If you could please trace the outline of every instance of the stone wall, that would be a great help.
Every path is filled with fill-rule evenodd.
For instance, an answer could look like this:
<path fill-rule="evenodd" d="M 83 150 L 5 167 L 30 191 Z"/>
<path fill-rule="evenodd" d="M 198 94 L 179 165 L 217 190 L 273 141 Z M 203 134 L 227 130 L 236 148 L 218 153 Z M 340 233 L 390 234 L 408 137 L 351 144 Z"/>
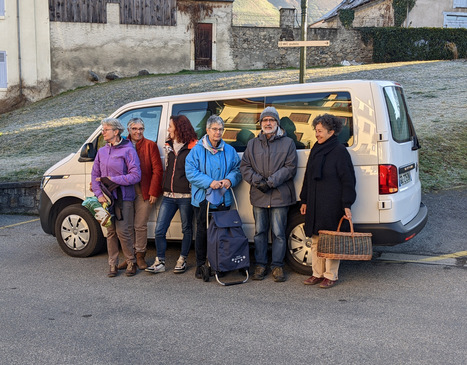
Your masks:
<path fill-rule="evenodd" d="M 40 199 L 40 182 L 16 182 L 14 183 L 0 183 L 0 214 L 38 214 L 39 203 Z"/>
<path fill-rule="evenodd" d="M 278 48 L 278 41 L 285 41 L 300 40 L 300 29 L 291 29 L 287 27 L 279 28 L 237 27 L 232 27 L 232 51 L 235 68 L 239 70 L 258 69 L 269 69 L 293 67 L 298 68 L 300 48 Z M 336 29 L 326 28 L 309 28 L 307 35 L 307 40 L 330 40 L 330 47 L 307 47 L 307 67 L 318 66 L 330 66 L 339 64 L 344 60 L 362 63 L 371 63 L 373 50 L 372 45 L 365 45 L 358 30 L 347 30 L 343 28 Z"/>

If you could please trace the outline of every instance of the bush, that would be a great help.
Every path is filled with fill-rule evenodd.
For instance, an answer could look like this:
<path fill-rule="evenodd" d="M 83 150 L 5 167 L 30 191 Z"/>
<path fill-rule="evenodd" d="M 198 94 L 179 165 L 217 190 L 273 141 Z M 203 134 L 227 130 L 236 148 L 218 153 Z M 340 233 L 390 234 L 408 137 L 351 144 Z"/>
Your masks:
<path fill-rule="evenodd" d="M 377 63 L 409 61 L 438 60 L 446 60 L 467 57 L 467 29 L 439 28 L 359 28 L 362 34 L 362 38 L 365 43 L 373 41 L 373 61 Z"/>

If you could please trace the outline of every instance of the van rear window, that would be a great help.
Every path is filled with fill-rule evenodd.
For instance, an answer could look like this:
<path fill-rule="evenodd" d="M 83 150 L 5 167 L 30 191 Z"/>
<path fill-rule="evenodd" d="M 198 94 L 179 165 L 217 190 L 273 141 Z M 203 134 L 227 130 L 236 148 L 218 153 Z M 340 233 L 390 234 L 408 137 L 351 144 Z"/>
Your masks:
<path fill-rule="evenodd" d="M 312 123 L 313 119 L 317 116 L 325 113 L 334 114 L 344 120 L 344 127 L 338 138 L 344 144 L 349 145 L 353 144 L 353 132 L 351 98 L 349 92 L 327 92 L 319 93 L 295 94 L 224 100 L 177 104 L 172 106 L 172 115 L 178 115 L 182 114 L 188 117 L 197 133 L 199 138 L 205 134 L 206 122 L 210 115 L 216 114 L 222 117 L 225 123 L 225 130 L 222 138 L 239 152 L 244 151 L 248 141 L 260 133 L 259 117 L 265 106 L 274 106 L 277 110 L 281 119 L 280 124 L 294 141 L 297 149 L 310 149 L 316 141 Z"/>
<path fill-rule="evenodd" d="M 395 142 L 401 143 L 410 141 L 412 136 L 411 129 L 412 123 L 406 105 L 402 89 L 397 87 L 384 87 L 384 93 L 390 121 L 392 136 Z"/>

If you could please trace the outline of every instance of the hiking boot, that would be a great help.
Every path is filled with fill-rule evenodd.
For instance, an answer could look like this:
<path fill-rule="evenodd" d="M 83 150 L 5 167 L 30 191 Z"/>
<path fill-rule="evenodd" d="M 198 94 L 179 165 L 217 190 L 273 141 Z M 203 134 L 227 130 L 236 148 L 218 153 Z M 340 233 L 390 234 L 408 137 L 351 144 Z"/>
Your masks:
<path fill-rule="evenodd" d="M 195 277 L 198 279 L 202 279 L 203 277 L 203 266 L 197 266 L 195 273 Z"/>
<path fill-rule="evenodd" d="M 127 268 L 127 263 L 128 262 L 125 261 L 121 262 L 119 265 L 118 263 L 117 269 L 119 270 L 123 270 Z"/>
<path fill-rule="evenodd" d="M 266 269 L 264 266 L 258 265 L 257 265 L 255 269 L 255 271 L 252 277 L 253 280 L 262 280 L 265 278 L 266 274 Z"/>
<path fill-rule="evenodd" d="M 136 263 L 132 262 L 129 262 L 126 269 L 125 274 L 127 276 L 134 276 L 136 273 L 137 268 L 136 267 Z"/>
<path fill-rule="evenodd" d="M 174 269 L 174 273 L 184 273 L 186 270 L 186 259 L 182 256 L 181 255 L 177 261 L 176 265 Z"/>
<path fill-rule="evenodd" d="M 320 285 L 320 288 L 326 289 L 331 287 L 335 285 L 336 281 L 333 281 L 325 278 Z"/>
<path fill-rule="evenodd" d="M 313 276 L 312 276 L 302 282 L 306 285 L 315 285 L 322 282 L 324 279 L 325 278 L 320 278 Z"/>
<path fill-rule="evenodd" d="M 275 267 L 272 271 L 272 275 L 274 279 L 275 282 L 282 282 L 286 281 L 286 280 L 282 267 Z"/>
<path fill-rule="evenodd" d="M 154 265 L 152 265 L 144 270 L 147 272 L 156 273 L 164 272 L 165 270 L 165 261 L 159 260 L 159 259 L 157 256 L 153 264 Z"/>
<path fill-rule="evenodd" d="M 140 270 L 144 270 L 145 269 L 149 267 L 145 261 L 145 257 L 146 253 L 144 252 L 137 252 L 136 255 L 136 264 Z"/>
<path fill-rule="evenodd" d="M 107 275 L 109 276 L 107 277 L 113 277 L 117 276 L 118 272 L 117 267 L 116 265 L 110 265 L 110 267 L 109 271 Z"/>

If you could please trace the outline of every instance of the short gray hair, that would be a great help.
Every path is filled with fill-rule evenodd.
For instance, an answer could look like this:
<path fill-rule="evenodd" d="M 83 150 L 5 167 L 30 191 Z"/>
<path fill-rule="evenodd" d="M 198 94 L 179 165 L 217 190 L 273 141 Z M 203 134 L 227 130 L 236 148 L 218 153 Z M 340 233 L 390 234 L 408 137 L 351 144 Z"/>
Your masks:
<path fill-rule="evenodd" d="M 133 118 L 129 120 L 127 124 L 127 128 L 129 129 L 135 124 L 140 124 L 144 127 L 143 128 L 145 127 L 143 120 L 140 118 Z"/>
<path fill-rule="evenodd" d="M 220 116 L 216 115 L 213 115 L 209 117 L 206 123 L 206 128 L 211 128 L 212 124 L 220 124 L 224 129 L 224 122 L 222 118 Z"/>
<path fill-rule="evenodd" d="M 112 129 L 120 131 L 119 132 L 119 136 L 124 131 L 124 127 L 123 126 L 119 120 L 115 118 L 106 118 L 101 121 L 101 126 L 107 125 L 111 127 Z"/>

